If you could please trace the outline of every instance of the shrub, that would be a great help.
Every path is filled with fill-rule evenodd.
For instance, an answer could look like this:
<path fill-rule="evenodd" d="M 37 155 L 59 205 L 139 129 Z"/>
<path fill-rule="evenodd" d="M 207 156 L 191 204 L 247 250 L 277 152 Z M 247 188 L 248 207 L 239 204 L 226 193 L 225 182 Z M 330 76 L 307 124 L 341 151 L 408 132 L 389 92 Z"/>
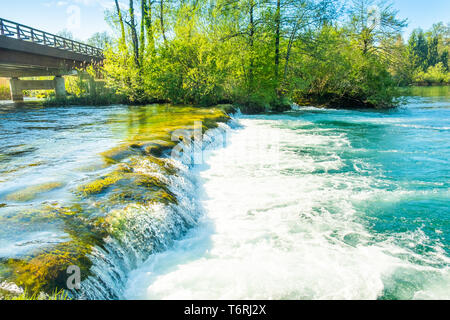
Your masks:
<path fill-rule="evenodd" d="M 9 100 L 11 96 L 10 95 L 10 88 L 7 86 L 0 86 L 0 100 Z"/>

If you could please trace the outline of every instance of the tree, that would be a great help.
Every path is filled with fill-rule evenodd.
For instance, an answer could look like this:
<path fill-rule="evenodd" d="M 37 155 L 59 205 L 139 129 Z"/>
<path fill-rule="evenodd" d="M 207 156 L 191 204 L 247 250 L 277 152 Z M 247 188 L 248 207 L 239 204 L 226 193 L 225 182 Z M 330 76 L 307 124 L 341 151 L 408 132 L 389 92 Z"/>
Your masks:
<path fill-rule="evenodd" d="M 422 70 L 426 70 L 428 66 L 427 62 L 428 56 L 428 43 L 426 40 L 424 33 L 421 29 L 417 29 L 412 32 L 409 40 L 408 47 L 409 45 L 410 58 L 415 68 L 421 68 Z"/>
<path fill-rule="evenodd" d="M 107 50 L 105 69 L 109 85 L 135 102 L 160 101 L 206 105 L 226 101 L 236 103 L 248 111 L 281 110 L 290 104 L 291 99 L 328 100 L 334 103 L 377 106 L 388 106 L 393 104 L 393 79 L 388 57 L 399 57 L 392 49 L 403 23 L 389 6 L 381 6 L 380 23 L 373 27 L 369 23 L 369 14 L 360 12 L 373 0 L 356 0 L 351 19 L 343 28 L 337 18 L 343 16 L 339 0 L 219 0 L 215 1 L 199 0 L 170 1 L 166 0 L 141 0 L 138 7 L 130 0 L 129 7 L 124 12 L 117 6 L 113 21 L 118 31 L 119 45 Z M 127 26 L 123 37 L 120 20 Z"/>
<path fill-rule="evenodd" d="M 87 41 L 88 44 L 95 47 L 103 49 L 105 49 L 112 46 L 113 45 L 113 41 L 112 39 L 107 32 L 97 32 L 92 35 Z"/>
<path fill-rule="evenodd" d="M 152 8 L 154 1 L 152 0 L 148 0 L 148 3 L 146 3 L 146 0 L 142 0 L 143 4 L 143 15 L 147 38 L 147 45 L 149 49 L 153 52 L 155 49 L 154 31 L 153 24 Z"/>
<path fill-rule="evenodd" d="M 72 32 L 67 29 L 64 29 L 60 31 L 55 35 L 71 40 L 75 40 L 75 39 Z"/>
<path fill-rule="evenodd" d="M 116 9 L 121 32 L 120 41 L 121 45 L 124 46 L 125 46 L 126 39 L 124 23 L 123 19 L 122 14 L 118 0 L 115 0 Z"/>
<path fill-rule="evenodd" d="M 351 38 L 357 43 L 357 45 L 362 51 L 364 55 L 371 53 L 378 52 L 386 49 L 383 45 L 385 39 L 389 37 L 397 36 L 407 24 L 407 20 L 405 18 L 404 20 L 397 18 L 398 11 L 393 9 L 392 4 L 387 4 L 384 2 L 377 2 L 374 0 L 353 0 L 353 5 L 350 10 L 351 21 L 348 27 Z"/>
<path fill-rule="evenodd" d="M 427 61 L 426 63 L 427 67 L 431 66 L 435 66 L 439 61 L 440 63 L 440 58 L 438 50 L 439 38 L 431 33 L 427 35 L 427 45 L 428 49 L 427 56 Z"/>
<path fill-rule="evenodd" d="M 134 4 L 134 0 L 130 0 L 129 3 L 129 18 L 130 20 L 126 22 L 129 27 L 131 35 L 133 53 L 136 66 L 140 67 L 140 61 L 139 42 L 137 32 L 137 26 L 135 18 Z"/>
<path fill-rule="evenodd" d="M 165 14 L 165 9 L 164 4 L 165 4 L 164 0 L 159 0 L 159 12 L 160 28 L 163 39 L 165 45 L 167 42 L 166 33 L 165 18 L 164 20 Z"/>
<path fill-rule="evenodd" d="M 333 0 L 322 0 L 318 1 L 310 0 L 302 0 L 298 1 L 289 1 L 285 3 L 285 13 L 281 20 L 284 26 L 287 44 L 284 59 L 285 61 L 283 77 L 284 83 L 288 82 L 288 74 L 293 48 L 297 43 L 297 50 L 300 55 L 308 55 L 311 51 L 311 47 L 317 46 L 317 41 L 314 40 L 315 32 L 319 30 L 325 25 L 332 24 L 340 10 L 337 6 L 337 1 Z"/>

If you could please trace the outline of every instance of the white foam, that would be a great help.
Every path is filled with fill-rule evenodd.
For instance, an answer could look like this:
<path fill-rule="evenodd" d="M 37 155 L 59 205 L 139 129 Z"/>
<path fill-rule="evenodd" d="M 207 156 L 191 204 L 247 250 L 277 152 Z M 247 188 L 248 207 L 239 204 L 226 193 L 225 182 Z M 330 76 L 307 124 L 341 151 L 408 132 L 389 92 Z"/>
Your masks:
<path fill-rule="evenodd" d="M 390 197 L 407 196 L 407 192 L 374 189 L 378 177 L 328 171 L 341 169 L 344 164 L 337 154 L 331 152 L 324 156 L 297 152 L 285 146 L 294 145 L 303 148 L 326 149 L 347 148 L 352 147 L 344 134 L 299 134 L 294 130 L 282 129 L 275 120 L 246 118 L 239 120 L 245 128 L 228 133 L 227 147 L 213 151 L 207 157 L 207 165 L 198 170 L 203 187 L 200 197 L 205 214 L 200 219 L 199 224 L 169 250 L 153 255 L 139 268 L 130 274 L 124 297 L 132 299 L 376 299 L 383 295 L 387 287 L 395 284 L 395 279 L 409 276 L 420 278 L 432 274 L 434 281 L 425 281 L 412 297 L 410 291 L 398 297 L 417 298 L 448 297 L 448 269 L 411 263 L 408 258 L 420 260 L 420 256 L 405 248 L 398 246 L 392 239 L 378 240 L 361 222 L 361 218 L 353 206 L 353 201 L 363 201 L 375 196 Z M 437 250 L 435 260 L 446 263 L 444 251 Z M 413 240 L 419 243 L 424 234 L 420 234 Z M 367 164 L 357 162 L 356 166 L 363 167 Z"/>

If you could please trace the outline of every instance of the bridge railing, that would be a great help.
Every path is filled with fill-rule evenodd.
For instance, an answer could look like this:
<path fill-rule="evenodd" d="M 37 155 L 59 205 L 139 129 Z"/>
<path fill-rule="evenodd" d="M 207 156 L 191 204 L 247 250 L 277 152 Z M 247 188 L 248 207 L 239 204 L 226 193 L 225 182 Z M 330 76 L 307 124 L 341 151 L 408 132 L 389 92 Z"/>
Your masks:
<path fill-rule="evenodd" d="M 46 46 L 64 50 L 82 54 L 98 58 L 103 58 L 103 50 L 86 44 L 39 30 L 20 24 L 4 19 L 0 18 L 0 35 L 25 41 L 28 41 Z"/>

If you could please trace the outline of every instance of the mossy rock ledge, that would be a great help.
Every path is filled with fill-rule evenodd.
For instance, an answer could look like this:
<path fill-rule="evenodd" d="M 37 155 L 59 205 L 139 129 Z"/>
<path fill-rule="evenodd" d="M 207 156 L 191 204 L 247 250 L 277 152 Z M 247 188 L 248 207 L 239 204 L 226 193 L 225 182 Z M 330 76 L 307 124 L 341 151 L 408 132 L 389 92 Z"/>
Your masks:
<path fill-rule="evenodd" d="M 5 281 L 14 283 L 30 296 L 36 297 L 44 293 L 44 296 L 50 297 L 67 289 L 68 267 L 74 265 L 80 268 L 82 281 L 93 274 L 91 272 L 92 262 L 89 257 L 94 247 L 103 248 L 106 237 L 117 237 L 118 233 L 113 219 L 108 217 L 108 213 L 113 210 L 116 216 L 119 209 L 133 203 L 144 204 L 159 203 L 165 205 L 176 205 L 179 201 L 171 191 L 166 178 L 177 173 L 177 169 L 165 158 L 178 141 L 172 141 L 172 133 L 179 129 L 193 128 L 194 121 L 202 121 L 202 132 L 217 127 L 219 122 L 227 122 L 230 118 L 227 113 L 235 110 L 230 108 L 159 107 L 157 112 L 139 119 L 139 127 L 129 132 L 121 144 L 101 154 L 108 172 L 95 180 L 87 181 L 73 190 L 74 196 L 77 202 L 69 206 L 44 202 L 41 209 L 0 218 L 0 222 L 24 226 L 39 223 L 54 223 L 60 226 L 68 236 L 66 241 L 49 245 L 23 257 L 0 260 L 0 283 Z M 11 200 L 27 200 L 40 191 L 40 187 L 34 187 L 22 192 L 11 195 Z M 60 187 L 58 183 L 41 186 L 44 192 Z M 7 299 L 12 296 L 2 290 L 0 298 Z M 143 160 L 146 166 L 144 171 L 142 167 Z M 152 168 L 158 173 L 153 175 Z"/>

